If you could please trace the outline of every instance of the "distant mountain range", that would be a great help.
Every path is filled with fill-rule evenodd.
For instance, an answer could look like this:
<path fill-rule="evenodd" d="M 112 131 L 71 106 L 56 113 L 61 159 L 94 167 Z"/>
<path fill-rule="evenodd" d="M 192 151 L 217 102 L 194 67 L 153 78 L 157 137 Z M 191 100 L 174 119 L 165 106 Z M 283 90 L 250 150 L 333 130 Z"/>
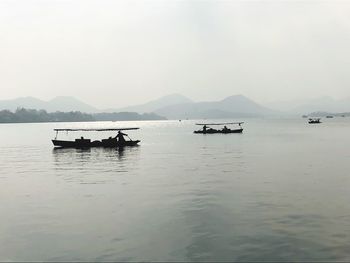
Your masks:
<path fill-rule="evenodd" d="M 161 108 L 173 105 L 176 105 L 188 103 L 193 103 L 193 101 L 186 97 L 180 94 L 171 94 L 151 101 L 144 104 L 137 105 L 133 106 L 123 107 L 125 108 L 109 109 L 103 111 L 106 112 L 120 112 L 122 111 L 144 113 L 154 112 Z"/>
<path fill-rule="evenodd" d="M 158 116 L 170 119 L 205 119 L 226 118 L 249 117 L 281 116 L 307 114 L 311 112 L 350 112 L 350 99 L 346 100 L 335 100 L 329 97 L 323 97 L 318 99 L 299 101 L 280 102 L 270 103 L 268 107 L 263 106 L 242 95 L 238 95 L 230 96 L 221 100 L 217 101 L 195 102 L 188 98 L 180 94 L 171 94 L 151 101 L 143 104 L 120 108 L 116 108 L 101 110 L 93 106 L 87 104 L 73 97 L 57 97 L 49 101 L 45 101 L 31 97 L 18 98 L 13 100 L 4 100 L 0 101 L 0 110 L 6 109 L 13 111 L 19 108 L 45 110 L 49 112 L 62 111 L 62 112 L 77 111 L 88 113 L 117 113 L 122 112 L 143 114 L 154 113 Z M 148 117 L 152 115 L 144 115 Z"/>
<path fill-rule="evenodd" d="M 79 111 L 74 111 L 64 112 L 58 111 L 49 113 L 44 110 L 18 108 L 17 110 L 13 112 L 8 110 L 0 110 L 0 123 L 26 123 L 49 122 L 76 122 L 103 121 L 114 121 L 137 120 L 164 120 L 165 118 L 157 115 L 154 113 L 148 113 L 140 114 L 133 112 L 106 113 L 97 113 L 93 114 L 83 113 Z"/>
<path fill-rule="evenodd" d="M 135 112 L 141 114 L 150 113 L 154 113 L 169 119 L 219 118 L 244 117 L 255 117 L 273 115 L 279 114 L 278 112 L 266 108 L 241 95 L 230 96 L 220 101 L 204 102 L 194 102 L 190 99 L 180 94 L 171 94 L 144 104 L 120 108 L 100 110 L 73 97 L 57 97 L 49 101 L 45 101 L 30 97 L 20 98 L 12 100 L 6 100 L 0 101 L 0 110 L 5 109 L 14 111 L 18 108 L 35 109 L 42 109 L 51 112 L 60 111 L 64 112 L 73 111 L 79 111 L 87 113 Z"/>
<path fill-rule="evenodd" d="M 234 95 L 219 101 L 199 102 L 194 102 L 184 103 L 162 107 L 154 111 L 156 113 L 159 115 L 164 116 L 170 119 L 181 119 L 185 118 L 194 119 L 211 118 L 209 119 L 222 118 L 249 117 L 253 117 L 274 116 L 279 114 L 279 112 L 267 108 L 258 104 L 253 101 L 242 95 Z"/>
<path fill-rule="evenodd" d="M 23 97 L 11 100 L 0 100 L 0 110 L 6 110 L 15 111 L 17 108 L 36 109 L 40 110 L 41 109 L 51 112 L 60 111 L 64 112 L 75 111 L 79 111 L 89 113 L 93 113 L 98 111 L 98 109 L 79 100 L 73 97 L 64 96 L 60 96 L 48 101 L 44 101 L 33 97 Z"/>
<path fill-rule="evenodd" d="M 231 96 L 219 101 L 195 102 L 185 96 L 178 94 L 172 94 L 144 104 L 117 109 L 112 110 L 115 111 L 128 111 L 141 113 L 148 112 L 153 112 L 158 115 L 163 116 L 169 119 L 207 119 L 246 117 L 251 117 L 274 116 L 282 113 L 272 110 L 258 104 L 242 95 L 237 95 Z"/>

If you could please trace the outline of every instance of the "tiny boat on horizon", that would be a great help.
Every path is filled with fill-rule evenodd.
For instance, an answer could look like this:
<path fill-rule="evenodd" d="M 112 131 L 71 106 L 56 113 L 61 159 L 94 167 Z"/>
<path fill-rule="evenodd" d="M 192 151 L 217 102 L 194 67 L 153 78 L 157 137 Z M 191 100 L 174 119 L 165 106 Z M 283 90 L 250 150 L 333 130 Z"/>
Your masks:
<path fill-rule="evenodd" d="M 309 118 L 309 119 L 308 123 L 311 124 L 317 124 L 321 123 L 321 118 Z"/>

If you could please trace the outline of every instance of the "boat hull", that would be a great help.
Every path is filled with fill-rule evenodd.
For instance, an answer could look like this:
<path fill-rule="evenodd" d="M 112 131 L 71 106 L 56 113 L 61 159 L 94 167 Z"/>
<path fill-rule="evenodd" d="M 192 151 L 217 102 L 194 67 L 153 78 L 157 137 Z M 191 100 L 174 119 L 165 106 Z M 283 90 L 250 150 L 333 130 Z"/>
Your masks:
<path fill-rule="evenodd" d="M 208 130 L 204 132 L 203 130 L 194 131 L 195 134 L 226 134 L 237 133 L 241 133 L 243 132 L 243 128 L 240 129 L 226 130 L 227 131 L 223 130 Z"/>
<path fill-rule="evenodd" d="M 102 147 L 107 147 L 111 148 L 124 147 L 137 146 L 137 144 L 141 141 L 139 140 L 131 141 L 119 142 L 115 140 L 111 140 L 105 139 L 107 140 L 97 141 L 84 140 L 74 141 L 54 140 L 52 140 L 52 144 L 53 143 L 55 147 L 68 148 L 83 148 Z"/>
<path fill-rule="evenodd" d="M 312 124 L 319 124 L 323 122 L 319 121 L 310 121 L 307 123 Z"/>

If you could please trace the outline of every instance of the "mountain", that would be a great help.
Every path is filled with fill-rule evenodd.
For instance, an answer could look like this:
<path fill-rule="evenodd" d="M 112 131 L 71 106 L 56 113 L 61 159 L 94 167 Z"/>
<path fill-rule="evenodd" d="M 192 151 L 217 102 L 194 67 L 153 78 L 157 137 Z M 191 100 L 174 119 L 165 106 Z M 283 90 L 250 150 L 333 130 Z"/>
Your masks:
<path fill-rule="evenodd" d="M 23 97 L 11 100 L 0 100 L 0 110 L 8 110 L 13 111 L 18 108 L 35 109 L 41 109 L 45 110 L 49 112 L 61 111 L 65 112 L 70 111 L 79 111 L 88 113 L 97 112 L 98 110 L 94 107 L 87 104 L 73 97 L 61 96 L 62 97 L 57 97 L 49 101 L 44 101 L 36 98 L 30 97 Z"/>
<path fill-rule="evenodd" d="M 92 114 L 84 113 L 77 111 L 64 112 L 58 111 L 49 113 L 44 110 L 40 110 L 20 108 L 13 112 L 8 110 L 0 110 L 0 123 L 27 123 L 50 122 L 78 122 L 85 121 L 83 122 L 94 121 L 108 121 L 141 120 L 164 120 L 165 118 L 152 113 L 139 114 L 134 112 L 105 113 L 98 113 Z"/>
<path fill-rule="evenodd" d="M 72 111 L 79 111 L 89 113 L 96 112 L 99 110 L 98 109 L 79 100 L 73 97 L 65 96 L 59 96 L 47 102 L 48 103 L 47 108 L 47 110 L 51 112 L 54 111 L 65 111 L 63 112 Z"/>
<path fill-rule="evenodd" d="M 225 118 L 248 117 L 255 117 L 272 116 L 279 115 L 280 113 L 262 106 L 242 95 L 234 95 L 219 101 L 208 102 L 186 103 L 168 106 L 161 108 L 154 111 L 155 113 L 166 117 L 170 119 L 179 119 L 188 118 L 192 119 L 207 118 Z"/>
<path fill-rule="evenodd" d="M 178 94 L 171 94 L 151 101 L 147 103 L 133 106 L 126 107 L 118 109 L 108 109 L 103 111 L 106 112 L 130 112 L 147 113 L 156 111 L 157 109 L 173 105 L 183 104 L 188 103 L 192 103 L 192 100 L 182 95 Z"/>
<path fill-rule="evenodd" d="M 0 110 L 9 110 L 13 111 L 20 107 L 24 108 L 39 109 L 44 109 L 46 105 L 46 102 L 36 98 L 32 97 L 21 97 L 16 99 L 10 100 L 0 100 Z"/>
<path fill-rule="evenodd" d="M 144 104 L 118 109 L 112 109 L 101 111 L 73 97 L 57 97 L 49 101 L 44 101 L 31 97 L 19 98 L 14 100 L 0 101 L 0 110 L 5 109 L 13 111 L 17 108 L 35 109 L 39 110 L 42 109 L 48 112 L 63 111 L 61 112 L 78 111 L 88 113 L 102 113 L 97 118 L 106 119 L 126 119 L 131 117 L 134 119 L 162 119 L 162 117 L 170 119 L 183 119 L 188 118 L 192 119 L 205 118 L 209 119 L 224 118 L 251 117 L 257 117 L 281 115 L 281 113 L 267 108 L 258 104 L 242 95 L 237 95 L 231 96 L 219 101 L 195 102 L 179 94 L 172 94 L 149 102 Z M 131 116 L 133 111 L 142 115 L 139 116 Z M 143 115 L 146 113 L 155 113 L 155 116 L 147 115 Z M 116 113 L 123 113 L 123 116 Z"/>

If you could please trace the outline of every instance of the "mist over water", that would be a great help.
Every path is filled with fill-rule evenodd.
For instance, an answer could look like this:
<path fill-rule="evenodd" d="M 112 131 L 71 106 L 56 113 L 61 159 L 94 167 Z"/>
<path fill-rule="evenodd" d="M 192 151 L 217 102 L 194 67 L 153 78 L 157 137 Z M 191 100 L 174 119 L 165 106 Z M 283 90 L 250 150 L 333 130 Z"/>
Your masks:
<path fill-rule="evenodd" d="M 244 134 L 199 135 L 191 133 L 197 128 L 192 121 L 123 122 L 26 124 L 0 125 L 0 202 L 1 206 L 0 229 L 0 260 L 27 261 L 33 260 L 46 261 L 249 261 L 257 260 L 276 261 L 349 261 L 350 225 L 350 181 L 349 177 L 350 145 L 350 120 L 346 118 L 333 118 L 319 125 L 308 125 L 305 119 L 246 119 Z M 54 137 L 53 127 L 141 127 L 140 130 L 127 132 L 132 138 L 141 140 L 140 146 L 123 150 L 109 149 L 53 149 L 50 139 Z M 82 135 L 73 133 L 65 136 L 72 138 Z M 110 135 L 93 133 L 94 138 Z"/>

